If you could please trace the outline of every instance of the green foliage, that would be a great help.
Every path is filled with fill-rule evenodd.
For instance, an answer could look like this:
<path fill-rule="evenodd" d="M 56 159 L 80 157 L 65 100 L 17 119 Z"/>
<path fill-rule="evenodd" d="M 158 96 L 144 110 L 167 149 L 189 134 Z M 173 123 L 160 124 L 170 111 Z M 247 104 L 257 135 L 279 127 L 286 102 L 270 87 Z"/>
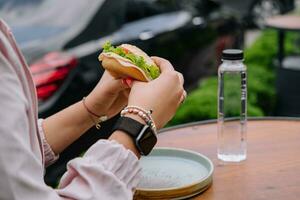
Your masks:
<path fill-rule="evenodd" d="M 277 55 L 277 35 L 275 31 L 264 31 L 258 39 L 254 43 L 252 46 L 245 50 L 245 64 L 247 65 L 248 77 L 248 116 L 259 116 L 272 115 L 276 101 L 275 84 L 275 70 L 274 59 Z M 201 81 L 197 89 L 189 93 L 185 101 L 178 110 L 175 116 L 169 124 L 169 125 L 173 125 L 195 121 L 213 119 L 217 117 L 217 87 L 218 81 L 216 76 L 213 76 Z M 288 34 L 286 40 L 285 48 L 287 53 L 295 52 L 296 51 L 292 41 L 296 39 L 297 35 L 293 34 Z"/>
<path fill-rule="evenodd" d="M 213 77 L 202 81 L 200 88 L 202 89 L 197 89 L 190 93 L 186 99 L 186 100 L 177 112 L 175 116 L 171 122 L 170 121 L 170 125 L 172 125 L 189 122 L 193 121 L 209 119 L 214 118 L 216 118 L 217 110 L 217 91 L 216 93 L 217 87 L 217 78 Z"/>
<path fill-rule="evenodd" d="M 251 64 L 258 64 L 264 68 L 270 68 L 272 65 L 273 59 L 276 55 L 277 51 L 277 36 L 276 32 L 270 31 L 265 31 L 252 45 L 251 47 L 245 50 L 245 64 L 249 67 L 247 68 L 251 68 Z"/>

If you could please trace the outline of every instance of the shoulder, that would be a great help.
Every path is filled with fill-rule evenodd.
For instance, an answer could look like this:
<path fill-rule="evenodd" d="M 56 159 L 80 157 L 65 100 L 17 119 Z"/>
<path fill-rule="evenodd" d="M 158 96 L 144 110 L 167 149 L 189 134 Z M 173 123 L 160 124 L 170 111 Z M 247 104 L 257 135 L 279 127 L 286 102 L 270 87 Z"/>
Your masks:
<path fill-rule="evenodd" d="M 6 42 L 11 43 L 11 42 L 13 39 L 13 35 L 11 30 L 4 20 L 3 21 L 0 17 L 0 41 L 1 43 Z"/>
<path fill-rule="evenodd" d="M 0 53 L 3 60 L 3 56 L 4 58 L 8 59 L 11 54 L 15 52 L 11 43 L 12 37 L 12 33 L 10 29 L 6 23 L 0 18 Z"/>
<path fill-rule="evenodd" d="M 4 20 L 0 18 L 0 31 L 5 32 L 9 32 L 10 30 L 9 26 L 8 26 Z"/>
<path fill-rule="evenodd" d="M 20 72 L 22 67 L 22 61 L 20 60 L 19 51 L 16 44 L 12 33 L 8 25 L 1 19 L 0 20 L 0 67 L 1 71 L 5 71 L 9 69 L 9 68 L 14 69 L 14 71 Z"/>

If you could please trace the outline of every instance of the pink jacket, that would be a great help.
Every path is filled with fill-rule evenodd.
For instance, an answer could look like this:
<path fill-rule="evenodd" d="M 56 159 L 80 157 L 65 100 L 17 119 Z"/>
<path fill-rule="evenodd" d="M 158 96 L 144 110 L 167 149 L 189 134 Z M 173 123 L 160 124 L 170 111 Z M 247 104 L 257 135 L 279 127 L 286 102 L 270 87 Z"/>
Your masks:
<path fill-rule="evenodd" d="M 140 175 L 140 168 L 137 157 L 133 153 L 114 141 L 100 140 L 91 147 L 82 158 L 76 158 L 68 163 L 67 171 L 62 178 L 60 182 L 59 189 L 52 189 L 45 184 L 43 179 L 44 171 L 44 167 L 55 161 L 56 157 L 45 139 L 42 126 L 42 120 L 37 120 L 37 101 L 34 83 L 26 63 L 16 44 L 11 32 L 4 22 L 0 20 L 0 200 L 47 200 L 70 199 L 90 200 L 95 199 L 132 199 L 133 191 L 137 185 Z"/>

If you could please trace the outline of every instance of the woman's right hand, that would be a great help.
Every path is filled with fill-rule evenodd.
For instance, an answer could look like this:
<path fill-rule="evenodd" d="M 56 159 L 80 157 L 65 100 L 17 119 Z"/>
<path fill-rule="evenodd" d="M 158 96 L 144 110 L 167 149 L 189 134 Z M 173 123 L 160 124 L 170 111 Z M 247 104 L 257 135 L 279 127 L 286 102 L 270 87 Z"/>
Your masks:
<path fill-rule="evenodd" d="M 172 118 L 180 104 L 185 99 L 186 93 L 183 87 L 184 80 L 182 74 L 174 70 L 170 62 L 165 59 L 157 57 L 151 57 L 160 68 L 161 72 L 160 76 L 156 79 L 150 82 L 145 83 L 145 82 L 134 81 L 131 86 L 131 90 L 129 96 L 128 105 L 134 106 L 138 106 L 147 110 L 153 110 L 152 116 L 157 129 L 161 128 Z"/>

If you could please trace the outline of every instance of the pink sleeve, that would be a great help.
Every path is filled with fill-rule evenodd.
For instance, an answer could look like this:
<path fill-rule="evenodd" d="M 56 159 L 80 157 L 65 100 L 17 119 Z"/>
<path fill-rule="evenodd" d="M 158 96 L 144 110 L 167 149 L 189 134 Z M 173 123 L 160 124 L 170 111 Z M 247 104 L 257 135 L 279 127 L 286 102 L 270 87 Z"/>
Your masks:
<path fill-rule="evenodd" d="M 92 197 L 104 197 L 116 199 L 132 199 L 133 190 L 137 186 L 140 174 L 140 169 L 137 158 L 131 151 L 127 150 L 121 145 L 114 141 L 100 140 L 89 149 L 82 158 L 77 158 L 68 162 L 67 171 L 62 178 L 57 192 L 62 196 L 74 199 L 89 199 Z M 38 124 L 39 132 L 41 136 L 43 143 L 45 159 L 45 167 L 55 162 L 59 158 L 52 150 L 45 138 L 42 124 L 44 119 L 39 119 Z M 118 188 L 118 192 L 112 192 L 113 188 Z"/>
<path fill-rule="evenodd" d="M 38 122 L 38 130 L 42 140 L 43 146 L 43 150 L 45 161 L 44 166 L 46 167 L 54 163 L 59 157 L 60 156 L 56 155 L 55 154 L 50 146 L 47 141 L 45 137 L 45 136 L 42 124 L 43 123 L 43 119 L 39 119 Z"/>
<path fill-rule="evenodd" d="M 137 157 L 131 152 L 115 141 L 100 140 L 88 150 L 82 158 L 77 158 L 69 162 L 67 167 L 67 171 L 61 180 L 58 191 L 59 195 L 74 199 L 99 199 L 94 197 L 102 197 L 101 199 L 132 199 L 134 190 L 137 185 L 140 178 L 140 173 L 141 169 Z"/>

